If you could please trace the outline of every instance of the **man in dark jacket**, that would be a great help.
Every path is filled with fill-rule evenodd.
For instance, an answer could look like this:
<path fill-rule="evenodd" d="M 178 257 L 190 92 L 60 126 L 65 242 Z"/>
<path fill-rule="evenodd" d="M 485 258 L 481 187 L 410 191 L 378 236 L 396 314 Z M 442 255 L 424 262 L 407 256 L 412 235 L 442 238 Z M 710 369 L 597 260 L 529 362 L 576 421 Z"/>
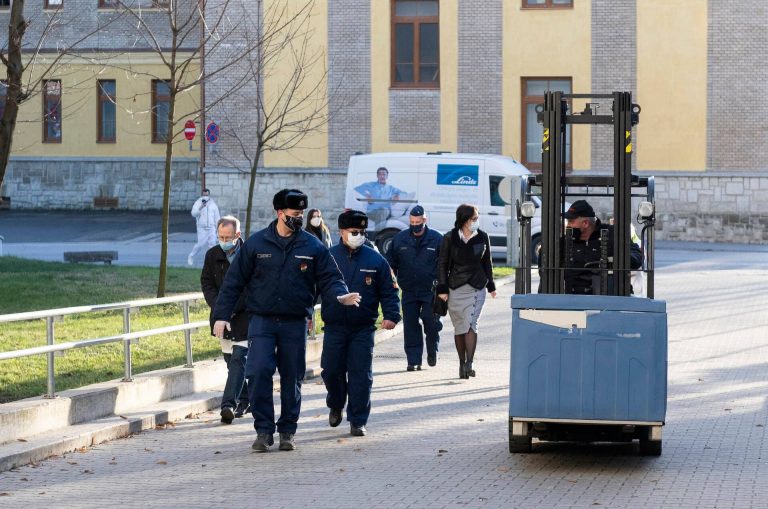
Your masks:
<path fill-rule="evenodd" d="M 402 291 L 402 308 L 404 331 L 404 349 L 406 354 L 408 371 L 421 370 L 422 360 L 426 334 L 427 361 L 430 367 L 436 365 L 439 346 L 439 333 L 442 328 L 441 318 L 432 312 L 432 304 L 434 289 L 437 283 L 437 266 L 442 239 L 442 235 L 427 227 L 427 217 L 422 206 L 417 205 L 410 211 L 410 228 L 395 235 L 389 254 L 389 262 L 397 278 Z"/>
<path fill-rule="evenodd" d="M 570 253 L 567 253 L 566 268 L 564 276 L 566 294 L 598 294 L 600 290 L 600 273 L 599 268 L 601 257 L 601 232 L 606 231 L 608 236 L 607 245 L 609 258 L 613 257 L 613 226 L 603 224 L 597 218 L 591 205 L 586 200 L 576 200 L 564 214 L 567 227 L 573 229 L 573 238 Z M 642 250 L 638 244 L 632 242 L 630 246 L 630 269 L 638 269 L 642 266 L 643 260 Z M 609 286 L 608 293 L 612 295 L 612 278 L 608 279 Z"/>
<path fill-rule="evenodd" d="M 329 426 L 336 427 L 341 423 L 343 409 L 348 397 L 347 412 L 351 435 L 364 437 L 371 406 L 372 368 L 374 336 L 380 303 L 383 314 L 382 329 L 393 329 L 400 318 L 397 282 L 392 271 L 384 257 L 364 244 L 368 219 L 364 212 L 350 210 L 341 214 L 337 220 L 342 240 L 330 250 L 339 267 L 350 290 L 359 293 L 361 299 L 359 308 L 345 307 L 335 300 L 323 299 L 321 309 L 325 330 L 321 360 L 322 376 L 328 393 L 326 400 L 329 411 Z"/>
<path fill-rule="evenodd" d="M 224 339 L 220 339 L 224 359 L 227 365 L 228 373 L 221 404 L 221 423 L 231 424 L 235 417 L 242 417 L 248 410 L 249 404 L 247 386 L 245 382 L 245 367 L 248 343 L 248 316 L 245 310 L 246 293 L 242 292 L 230 318 L 231 331 L 225 331 Z M 224 216 L 218 221 L 217 228 L 218 244 L 207 251 L 201 275 L 201 286 L 205 299 L 211 310 L 210 316 L 211 334 L 213 335 L 214 320 L 213 311 L 227 271 L 242 245 L 239 219 L 232 216 Z"/>
<path fill-rule="evenodd" d="M 349 293 L 337 266 L 326 247 L 313 235 L 303 230 L 303 212 L 308 206 L 307 196 L 299 190 L 285 189 L 274 195 L 273 204 L 277 219 L 245 241 L 227 273 L 214 310 L 214 334 L 221 339 L 225 330 L 231 330 L 230 318 L 243 289 L 247 288 L 246 310 L 250 316 L 248 333 L 249 351 L 246 364 L 251 410 L 257 435 L 252 447 L 256 451 L 265 453 L 274 442 L 273 435 L 276 428 L 280 435 L 280 450 L 295 450 L 294 438 L 301 407 L 301 387 L 306 369 L 305 363 L 307 322 L 311 315 L 317 291 L 322 293 L 323 302 L 337 302 L 341 305 L 358 305 L 361 297 L 356 293 Z M 280 373 L 281 417 L 275 422 L 272 378 L 277 367 Z"/>

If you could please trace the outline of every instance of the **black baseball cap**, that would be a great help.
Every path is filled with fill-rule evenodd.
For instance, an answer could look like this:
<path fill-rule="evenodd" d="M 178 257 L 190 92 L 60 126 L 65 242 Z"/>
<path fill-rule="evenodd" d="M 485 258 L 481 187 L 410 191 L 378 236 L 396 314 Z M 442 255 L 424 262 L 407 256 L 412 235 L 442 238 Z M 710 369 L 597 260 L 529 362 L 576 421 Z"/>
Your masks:
<path fill-rule="evenodd" d="M 419 205 L 415 205 L 411 210 L 409 215 L 417 217 L 420 216 L 424 216 L 425 212 L 423 207 Z"/>
<path fill-rule="evenodd" d="M 564 214 L 564 218 L 569 219 L 574 219 L 580 217 L 596 217 L 594 210 L 590 204 L 585 200 L 576 200 Z"/>

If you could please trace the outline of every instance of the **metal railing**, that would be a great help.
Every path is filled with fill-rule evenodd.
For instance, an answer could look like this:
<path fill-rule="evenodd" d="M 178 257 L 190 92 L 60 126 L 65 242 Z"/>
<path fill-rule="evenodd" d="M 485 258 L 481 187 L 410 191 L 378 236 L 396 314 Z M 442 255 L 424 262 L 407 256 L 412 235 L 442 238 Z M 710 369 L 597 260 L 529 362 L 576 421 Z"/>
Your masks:
<path fill-rule="evenodd" d="M 57 352 L 116 342 L 123 342 L 124 370 L 123 382 L 132 382 L 132 357 L 131 346 L 140 338 L 175 332 L 184 331 L 186 355 L 186 367 L 193 367 L 191 331 L 210 326 L 208 321 L 189 322 L 189 303 L 203 299 L 203 294 L 198 292 L 169 297 L 137 300 L 110 304 L 73 307 L 0 315 L 0 324 L 11 322 L 44 319 L 46 323 L 46 346 L 35 347 L 0 353 L 0 360 L 19 358 L 35 355 L 47 354 L 47 391 L 44 397 L 55 398 L 54 359 Z M 67 315 L 123 310 L 123 334 L 55 344 L 55 334 L 54 323 L 56 319 Z M 131 332 L 130 309 L 168 304 L 182 303 L 183 324 L 175 325 L 135 332 Z"/>
<path fill-rule="evenodd" d="M 204 299 L 203 294 L 198 292 L 169 297 L 146 299 L 100 305 L 83 306 L 0 315 L 0 323 L 46 319 L 46 345 L 42 346 L 4 352 L 0 352 L 0 361 L 5 360 L 43 354 L 47 356 L 47 391 L 44 397 L 55 398 L 55 354 L 69 350 L 123 341 L 124 374 L 123 382 L 132 382 L 132 344 L 137 343 L 140 338 L 183 331 L 185 339 L 186 361 L 185 367 L 192 368 L 193 364 L 191 336 L 192 331 L 209 326 L 209 320 L 190 322 L 189 303 Z M 67 315 L 82 314 L 94 312 L 123 310 L 123 334 L 56 344 L 54 324 L 57 319 Z M 135 332 L 131 332 L 131 309 L 174 303 L 181 303 L 183 320 L 182 324 Z M 309 336 L 312 341 L 316 339 L 315 331 L 317 315 L 320 305 L 314 307 L 312 317 L 312 325 Z"/>

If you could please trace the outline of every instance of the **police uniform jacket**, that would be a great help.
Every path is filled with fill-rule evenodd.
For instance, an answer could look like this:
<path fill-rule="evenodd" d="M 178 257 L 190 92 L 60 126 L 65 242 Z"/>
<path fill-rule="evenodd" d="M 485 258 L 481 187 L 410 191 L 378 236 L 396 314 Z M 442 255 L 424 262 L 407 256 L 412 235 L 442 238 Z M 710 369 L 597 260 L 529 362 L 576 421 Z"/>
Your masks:
<path fill-rule="evenodd" d="M 244 244 L 227 273 L 214 310 L 214 320 L 228 320 L 244 287 L 247 289 L 246 309 L 249 314 L 285 318 L 306 318 L 312 315 L 316 291 L 322 292 L 324 300 L 337 301 L 335 297 L 349 293 L 337 266 L 326 247 L 313 235 L 302 229 L 287 239 L 279 239 L 275 220 L 268 227 L 253 234 Z"/>
<path fill-rule="evenodd" d="M 397 277 L 398 284 L 404 291 L 418 293 L 431 293 L 437 278 L 437 267 L 442 239 L 442 235 L 435 231 L 425 226 L 425 232 L 420 236 L 413 235 L 408 228 L 395 235 L 389 254 L 389 262 Z"/>
<path fill-rule="evenodd" d="M 207 251 L 200 279 L 202 292 L 207 303 L 211 309 L 210 314 L 210 322 L 212 334 L 215 321 L 213 315 L 219 292 L 223 285 L 224 279 L 230 265 L 226 254 L 218 244 Z M 238 299 L 231 316 L 228 320 L 231 326 L 231 331 L 225 331 L 225 339 L 240 341 L 247 340 L 249 317 L 246 311 L 246 293 L 244 290 Z M 242 249 L 243 239 L 236 239 L 240 249 Z"/>
<path fill-rule="evenodd" d="M 400 311 L 397 281 L 388 263 L 381 254 L 364 245 L 352 252 L 341 242 L 340 242 L 329 250 L 336 261 L 351 292 L 359 292 L 361 297 L 359 307 L 342 305 L 335 299 L 323 299 L 321 311 L 322 320 L 328 325 L 367 326 L 374 325 L 378 317 L 379 303 L 381 303 L 383 318 L 396 323 L 400 321 Z"/>
<path fill-rule="evenodd" d="M 567 254 L 566 268 L 570 269 L 565 271 L 565 293 L 572 294 L 596 294 L 599 290 L 599 267 L 601 256 L 601 230 L 606 229 L 608 233 L 607 245 L 609 258 L 613 256 L 613 225 L 603 225 L 598 218 L 596 222 L 595 229 L 587 240 L 573 239 L 570 253 Z M 643 260 L 642 250 L 639 245 L 633 242 L 630 247 L 630 267 L 637 270 L 642 266 Z M 608 293 L 612 295 L 612 278 L 608 278 Z"/>

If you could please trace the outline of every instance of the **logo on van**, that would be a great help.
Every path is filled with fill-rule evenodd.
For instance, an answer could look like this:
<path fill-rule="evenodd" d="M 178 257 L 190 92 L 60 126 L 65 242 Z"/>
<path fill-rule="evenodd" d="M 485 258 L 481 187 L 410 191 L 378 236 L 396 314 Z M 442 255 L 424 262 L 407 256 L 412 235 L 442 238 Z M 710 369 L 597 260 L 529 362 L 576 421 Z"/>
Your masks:
<path fill-rule="evenodd" d="M 473 165 L 443 164 L 438 164 L 437 169 L 437 185 L 475 186 L 478 186 L 479 165 Z"/>

